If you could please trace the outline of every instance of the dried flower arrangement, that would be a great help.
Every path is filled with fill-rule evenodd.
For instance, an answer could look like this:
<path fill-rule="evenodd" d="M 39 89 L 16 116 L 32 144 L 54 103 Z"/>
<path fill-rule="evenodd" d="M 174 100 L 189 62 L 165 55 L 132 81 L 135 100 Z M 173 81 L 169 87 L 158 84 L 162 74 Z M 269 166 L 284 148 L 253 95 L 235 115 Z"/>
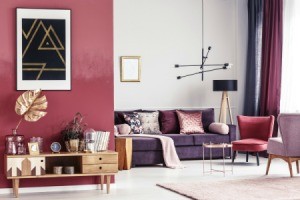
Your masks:
<path fill-rule="evenodd" d="M 77 112 L 74 117 L 72 121 L 69 122 L 61 132 L 63 136 L 63 140 L 66 141 L 70 140 L 71 139 L 81 139 L 84 131 L 86 128 L 87 124 L 83 123 L 83 117 L 81 113 L 79 112 Z"/>

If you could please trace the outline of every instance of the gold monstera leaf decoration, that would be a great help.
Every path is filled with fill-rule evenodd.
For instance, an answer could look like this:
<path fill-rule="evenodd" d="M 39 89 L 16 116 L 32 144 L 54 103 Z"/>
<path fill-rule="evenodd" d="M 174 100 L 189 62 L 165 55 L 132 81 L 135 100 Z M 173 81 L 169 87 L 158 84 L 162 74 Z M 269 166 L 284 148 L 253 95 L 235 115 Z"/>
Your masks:
<path fill-rule="evenodd" d="M 22 116 L 22 118 L 17 126 L 16 130 L 24 117 L 25 121 L 33 122 L 37 121 L 48 113 L 44 111 L 47 108 L 48 104 L 47 100 L 45 95 L 44 95 L 40 97 L 41 93 L 41 90 L 30 90 L 23 93 L 23 94 L 19 96 L 16 102 L 15 109 L 15 111 L 17 114 Z"/>

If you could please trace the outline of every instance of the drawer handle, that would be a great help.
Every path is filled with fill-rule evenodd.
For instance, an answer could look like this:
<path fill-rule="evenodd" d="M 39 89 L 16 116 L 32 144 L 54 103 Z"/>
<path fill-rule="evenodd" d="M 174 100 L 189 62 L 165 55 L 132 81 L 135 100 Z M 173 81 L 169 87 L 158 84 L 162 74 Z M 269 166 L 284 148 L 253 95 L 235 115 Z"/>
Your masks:
<path fill-rule="evenodd" d="M 103 167 L 99 167 L 100 171 L 102 168 Z"/>
<path fill-rule="evenodd" d="M 101 156 L 99 159 L 100 160 L 102 160 Z"/>
<path fill-rule="evenodd" d="M 44 162 L 44 160 L 40 160 L 40 162 Z"/>

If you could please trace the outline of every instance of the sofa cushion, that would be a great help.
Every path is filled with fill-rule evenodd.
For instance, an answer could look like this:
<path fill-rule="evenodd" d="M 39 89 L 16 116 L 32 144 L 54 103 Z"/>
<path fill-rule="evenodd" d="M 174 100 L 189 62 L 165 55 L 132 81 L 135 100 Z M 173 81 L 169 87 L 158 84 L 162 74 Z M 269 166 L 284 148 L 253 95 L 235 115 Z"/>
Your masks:
<path fill-rule="evenodd" d="M 137 112 L 138 116 L 139 114 L 139 119 L 143 128 L 144 135 L 145 134 L 161 134 L 159 123 L 158 119 L 159 113 L 158 111 L 154 112 Z"/>
<path fill-rule="evenodd" d="M 197 145 L 202 145 L 204 143 L 230 143 L 230 139 L 229 135 L 223 135 L 210 133 L 206 133 L 204 134 L 195 134 L 191 135 L 194 137 L 194 144 Z"/>
<path fill-rule="evenodd" d="M 131 130 L 131 127 L 127 124 L 119 124 L 114 126 L 117 128 L 117 133 L 114 134 L 116 135 L 126 135 L 130 134 Z"/>
<path fill-rule="evenodd" d="M 162 146 L 160 140 L 156 138 L 145 138 L 141 137 L 135 138 L 134 136 L 132 140 L 133 142 L 133 151 L 152 151 L 162 150 Z M 173 139 L 175 147 L 180 146 L 194 146 L 194 139 L 192 135 L 173 134 L 168 134 L 167 137 L 171 137 Z"/>
<path fill-rule="evenodd" d="M 176 112 L 176 110 L 166 110 L 164 111 L 160 110 L 159 113 L 159 117 L 161 132 L 164 134 L 175 133 L 179 134 L 180 131 L 179 126 L 178 118 Z"/>
<path fill-rule="evenodd" d="M 127 123 L 126 122 L 124 118 L 124 114 L 132 114 L 134 112 L 140 112 L 143 110 L 138 109 L 140 110 L 126 111 L 115 111 L 114 114 L 114 123 L 115 125 Z"/>
<path fill-rule="evenodd" d="M 203 127 L 205 132 L 209 132 L 209 128 L 208 130 L 210 124 L 214 122 L 215 117 L 214 116 L 214 108 L 210 108 L 208 109 L 191 110 L 183 110 L 181 111 L 190 112 L 200 112 L 198 111 L 202 112 L 202 121 Z"/>
<path fill-rule="evenodd" d="M 162 150 L 162 146 L 160 140 L 156 138 L 143 138 L 139 137 L 137 138 L 133 137 L 132 140 L 132 145 L 133 151 L 158 151 Z"/>
<path fill-rule="evenodd" d="M 143 134 L 143 128 L 139 119 L 139 115 L 136 113 L 131 114 L 127 113 L 128 114 L 124 114 L 124 118 L 126 122 L 130 127 L 131 128 L 131 132 L 129 133 L 134 134 Z"/>
<path fill-rule="evenodd" d="M 176 133 L 172 134 L 169 134 L 165 136 L 170 137 L 173 139 L 175 147 L 176 146 L 193 146 L 194 144 L 194 139 L 192 135 L 177 134 Z"/>
<path fill-rule="evenodd" d="M 189 134 L 200 133 L 204 133 L 204 131 L 202 121 L 202 113 L 200 112 L 188 112 L 176 110 L 180 127 L 180 133 L 183 134 Z"/>
<path fill-rule="evenodd" d="M 213 124 L 212 122 L 209 126 L 209 130 L 211 133 L 215 133 L 222 134 L 224 135 L 229 133 L 229 127 L 228 125 L 224 123 L 220 123 L 214 122 Z"/>

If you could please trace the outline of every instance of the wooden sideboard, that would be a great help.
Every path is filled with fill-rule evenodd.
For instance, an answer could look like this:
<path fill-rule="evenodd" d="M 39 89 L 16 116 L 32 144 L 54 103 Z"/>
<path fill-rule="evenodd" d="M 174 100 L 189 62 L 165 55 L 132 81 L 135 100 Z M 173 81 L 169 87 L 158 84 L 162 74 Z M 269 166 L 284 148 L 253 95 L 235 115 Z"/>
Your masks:
<path fill-rule="evenodd" d="M 103 151 L 105 152 L 89 153 L 74 153 L 64 152 L 53 154 L 55 153 L 44 153 L 37 155 L 5 155 L 5 171 L 7 179 L 12 179 L 13 192 L 15 197 L 19 197 L 19 185 L 20 179 L 41 178 L 77 177 L 84 176 L 99 176 L 100 187 L 102 191 L 103 189 L 104 179 L 106 175 L 106 185 L 108 194 L 110 190 L 110 186 L 111 176 L 118 172 L 118 153 L 113 151 Z M 63 170 L 63 174 L 53 174 L 53 166 L 74 166 L 74 174 L 65 174 Z"/>

